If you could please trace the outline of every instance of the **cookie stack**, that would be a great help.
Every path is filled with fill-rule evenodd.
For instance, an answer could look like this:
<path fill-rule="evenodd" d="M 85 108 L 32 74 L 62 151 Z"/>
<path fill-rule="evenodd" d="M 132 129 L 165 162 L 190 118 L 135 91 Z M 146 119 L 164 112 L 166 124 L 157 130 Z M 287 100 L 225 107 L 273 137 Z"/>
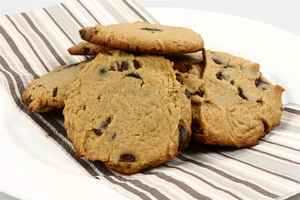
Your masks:
<path fill-rule="evenodd" d="M 205 50 L 203 41 L 200 35 L 189 29 L 137 22 L 84 28 L 79 32 L 84 41 L 70 48 L 69 52 L 73 55 L 84 55 L 92 58 L 81 63 L 59 67 L 55 70 L 33 81 L 28 86 L 22 94 L 23 101 L 31 112 L 45 112 L 64 108 L 65 126 L 69 138 L 79 155 L 91 160 L 100 160 L 108 167 L 124 174 L 130 174 L 160 165 L 172 159 L 186 148 L 192 139 L 200 145 L 206 144 L 239 147 L 247 147 L 253 145 L 280 122 L 282 107 L 281 97 L 283 90 L 280 86 L 271 84 L 259 71 L 259 65 L 250 61 L 225 53 Z"/>

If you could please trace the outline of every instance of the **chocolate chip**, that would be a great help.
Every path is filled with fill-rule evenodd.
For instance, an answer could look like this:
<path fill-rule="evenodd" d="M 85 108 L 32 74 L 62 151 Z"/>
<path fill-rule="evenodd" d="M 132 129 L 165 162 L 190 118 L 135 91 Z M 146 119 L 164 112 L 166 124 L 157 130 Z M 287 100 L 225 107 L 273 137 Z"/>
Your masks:
<path fill-rule="evenodd" d="M 180 120 L 178 127 L 179 135 L 179 150 L 182 150 L 186 148 L 188 144 L 190 138 L 189 135 L 188 131 L 185 126 L 185 124 L 183 120 Z"/>
<path fill-rule="evenodd" d="M 131 77 L 136 79 L 140 79 L 142 81 L 141 86 L 145 83 L 144 82 L 142 78 L 138 73 L 133 72 L 125 75 L 127 76 L 125 77 Z"/>
<path fill-rule="evenodd" d="M 119 162 L 135 162 L 136 160 L 134 155 L 130 154 L 122 154 L 119 159 Z"/>
<path fill-rule="evenodd" d="M 192 129 L 193 134 L 202 134 L 203 133 L 199 120 L 195 118 L 193 118 L 192 121 L 191 129 Z"/>
<path fill-rule="evenodd" d="M 109 71 L 105 68 L 101 68 L 99 71 L 101 75 L 102 75 L 108 72 Z"/>
<path fill-rule="evenodd" d="M 245 95 L 242 89 L 243 88 L 238 87 L 238 95 L 243 99 L 248 100 L 248 99 Z"/>
<path fill-rule="evenodd" d="M 225 79 L 222 72 L 218 72 L 216 75 L 217 79 L 221 80 Z"/>
<path fill-rule="evenodd" d="M 101 136 L 103 134 L 102 130 L 107 128 L 111 122 L 112 121 L 112 117 L 108 117 L 107 119 L 103 121 L 97 129 L 93 129 L 93 130 L 97 136 Z"/>
<path fill-rule="evenodd" d="M 136 69 L 138 69 L 142 67 L 141 63 L 137 60 L 134 59 L 133 62 L 135 70 Z"/>
<path fill-rule="evenodd" d="M 52 92 L 52 97 L 56 97 L 57 95 L 58 89 L 59 88 L 55 87 Z"/>
<path fill-rule="evenodd" d="M 268 85 L 270 84 L 265 81 L 261 79 L 263 78 L 259 77 L 259 78 L 255 80 L 255 85 L 258 89 L 259 88 L 263 90 L 266 90 Z"/>
<path fill-rule="evenodd" d="M 120 63 L 118 63 L 117 67 L 118 65 L 118 71 L 122 72 L 129 69 L 129 63 L 127 61 L 123 61 Z"/>
<path fill-rule="evenodd" d="M 156 32 L 160 32 L 163 30 L 155 28 L 151 28 L 143 27 L 145 28 L 141 28 L 141 30 L 150 31 L 152 33 Z"/>
<path fill-rule="evenodd" d="M 235 83 L 234 79 L 233 81 L 232 79 L 230 82 L 231 85 L 234 85 Z"/>
<path fill-rule="evenodd" d="M 185 89 L 185 93 L 184 93 L 187 98 L 190 99 L 192 95 L 192 93 L 187 89 Z"/>
<path fill-rule="evenodd" d="M 112 138 L 113 141 L 116 137 L 118 135 L 115 133 L 113 133 Z"/>
<path fill-rule="evenodd" d="M 264 103 L 262 99 L 258 99 L 257 101 L 256 99 L 256 103 L 260 105 L 263 105 Z"/>

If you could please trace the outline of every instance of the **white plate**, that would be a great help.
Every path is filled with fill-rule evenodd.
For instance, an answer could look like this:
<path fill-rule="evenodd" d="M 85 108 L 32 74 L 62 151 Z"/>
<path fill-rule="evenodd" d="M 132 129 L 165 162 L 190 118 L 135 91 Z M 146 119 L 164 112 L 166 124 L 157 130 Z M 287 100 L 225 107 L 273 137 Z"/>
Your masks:
<path fill-rule="evenodd" d="M 0 145 L 0 155 L 1 159 L 0 170 L 0 190 L 7 192 L 22 199 L 44 200 L 63 199 L 93 199 L 97 198 L 106 199 L 110 198 L 117 199 L 125 199 L 103 183 L 97 180 L 88 177 L 81 171 L 79 166 L 72 160 L 68 157 L 64 150 L 60 149 L 44 136 L 40 134 L 39 127 L 35 125 L 29 120 L 25 120 L 27 117 L 16 109 L 10 102 L 6 92 L 0 90 L 0 103 L 1 107 L 0 118 L 0 132 L 1 136 Z M 194 10 L 158 8 L 151 8 L 150 11 L 160 22 L 165 24 L 185 26 L 190 27 L 202 34 L 206 42 L 206 47 L 211 49 L 228 51 L 241 56 L 251 59 L 260 63 L 262 67 L 262 71 L 273 81 L 280 84 L 286 88 L 285 103 L 291 102 L 300 104 L 300 93 L 296 90 L 299 83 L 300 68 L 298 67 L 299 63 L 300 41 L 299 37 L 286 32 L 272 26 L 238 17 Z M 29 122 L 33 128 L 29 134 L 24 127 L 28 126 Z"/>

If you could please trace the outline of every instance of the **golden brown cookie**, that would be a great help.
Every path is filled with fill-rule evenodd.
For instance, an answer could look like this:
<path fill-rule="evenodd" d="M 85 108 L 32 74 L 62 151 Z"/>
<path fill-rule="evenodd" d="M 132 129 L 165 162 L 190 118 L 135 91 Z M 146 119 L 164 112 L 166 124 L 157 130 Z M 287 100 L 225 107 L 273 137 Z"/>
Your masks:
<path fill-rule="evenodd" d="M 151 24 L 144 22 L 138 22 L 134 23 L 124 23 L 106 26 L 99 25 L 94 27 L 83 28 L 80 32 L 81 38 L 92 43 L 93 43 L 105 46 L 110 48 L 141 53 L 162 54 L 174 54 L 195 52 L 203 48 L 204 43 L 200 35 L 188 28 L 165 26 L 157 24 Z"/>
<path fill-rule="evenodd" d="M 259 70 L 260 66 L 245 59 L 221 52 L 206 51 L 206 67 L 197 64 L 189 66 L 189 68 L 182 67 L 185 71 L 177 74 L 177 78 L 187 86 L 187 94 L 191 97 L 192 103 L 192 124 L 193 138 L 201 143 L 217 145 L 241 147 L 245 147 L 257 144 L 258 140 L 271 130 L 275 126 L 279 124 L 282 112 L 282 104 L 281 97 L 283 90 L 280 86 L 274 85 L 264 77 Z M 193 73 L 198 70 L 200 73 Z"/>
<path fill-rule="evenodd" d="M 121 173 L 130 174 L 138 172 L 144 169 L 156 166 L 174 158 L 180 151 L 186 147 L 190 139 L 191 112 L 190 101 L 184 94 L 184 88 L 176 80 L 171 62 L 163 57 L 143 55 L 139 56 L 117 51 L 111 55 L 100 54 L 81 71 L 78 79 L 72 85 L 72 91 L 68 97 L 64 110 L 65 124 L 68 136 L 78 153 L 88 159 L 104 161 L 105 165 Z"/>
<path fill-rule="evenodd" d="M 66 93 L 69 85 L 75 78 L 80 69 L 85 66 L 86 62 L 87 61 L 77 64 L 63 66 L 59 67 L 53 71 L 46 74 L 37 79 L 33 80 L 26 88 L 22 94 L 22 99 L 25 105 L 27 105 L 29 112 L 47 112 L 54 109 L 60 109 L 64 107 L 64 101 L 66 97 Z"/>

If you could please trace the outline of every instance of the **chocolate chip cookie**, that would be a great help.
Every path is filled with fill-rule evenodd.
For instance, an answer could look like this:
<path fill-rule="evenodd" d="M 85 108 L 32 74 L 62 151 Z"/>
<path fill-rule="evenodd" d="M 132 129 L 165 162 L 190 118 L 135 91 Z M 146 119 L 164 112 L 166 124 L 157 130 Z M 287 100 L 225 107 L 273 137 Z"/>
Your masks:
<path fill-rule="evenodd" d="M 188 145 L 190 139 L 191 111 L 190 100 L 186 97 L 184 87 L 176 81 L 171 62 L 163 57 L 144 55 L 138 56 L 117 51 L 112 54 L 100 54 L 81 71 L 78 79 L 72 85 L 72 91 L 65 103 L 64 115 L 65 119 L 65 126 L 69 138 L 73 143 L 75 148 L 79 154 L 91 160 L 99 160 L 104 162 L 106 166 L 122 173 L 129 174 L 135 173 L 147 168 L 154 167 L 174 158 L 178 153 Z"/>
<path fill-rule="evenodd" d="M 101 45 L 106 46 L 110 48 L 141 53 L 162 54 L 174 54 L 195 52 L 203 48 L 204 43 L 200 35 L 196 33 L 190 29 L 178 27 L 166 26 L 155 24 L 151 24 L 144 22 L 137 22 L 135 23 L 126 23 L 104 26 L 99 25 L 94 27 L 84 28 L 80 30 L 80 34 L 83 39 L 90 42 Z"/>
<path fill-rule="evenodd" d="M 282 105 L 281 96 L 284 89 L 278 85 L 274 85 L 263 76 L 259 70 L 259 65 L 245 59 L 221 52 L 206 51 L 206 65 L 196 64 L 192 64 L 187 67 L 182 65 L 181 68 L 177 67 L 180 72 L 177 73 L 177 77 L 187 88 L 186 92 L 191 99 L 192 103 L 192 126 L 193 138 L 201 143 L 226 146 L 245 147 L 255 145 L 258 141 L 275 126 L 279 124 L 282 111 Z"/>
<path fill-rule="evenodd" d="M 77 74 L 82 67 L 84 67 L 87 61 L 77 64 L 63 66 L 59 67 L 53 71 L 46 74 L 37 79 L 33 80 L 27 87 L 22 94 L 22 99 L 25 105 L 27 105 L 29 112 L 47 112 L 54 109 L 60 109 L 64 107 L 64 101 L 66 97 L 66 94 L 69 84 L 73 82 Z"/>

